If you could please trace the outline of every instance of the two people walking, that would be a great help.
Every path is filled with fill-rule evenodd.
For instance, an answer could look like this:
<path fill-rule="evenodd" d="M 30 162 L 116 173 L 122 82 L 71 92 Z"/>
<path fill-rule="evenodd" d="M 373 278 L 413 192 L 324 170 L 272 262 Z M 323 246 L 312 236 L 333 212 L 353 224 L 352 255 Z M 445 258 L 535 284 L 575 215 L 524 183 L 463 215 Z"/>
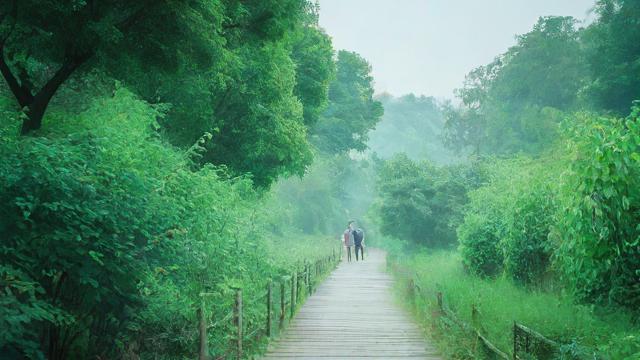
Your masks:
<path fill-rule="evenodd" d="M 343 234 L 343 242 L 346 249 L 348 262 L 351 262 L 352 257 L 351 254 L 351 248 L 355 246 L 355 253 L 356 261 L 360 260 L 358 256 L 360 252 L 360 256 L 361 260 L 364 260 L 364 231 L 360 228 L 356 227 L 355 221 L 349 221 L 347 228 Z"/>

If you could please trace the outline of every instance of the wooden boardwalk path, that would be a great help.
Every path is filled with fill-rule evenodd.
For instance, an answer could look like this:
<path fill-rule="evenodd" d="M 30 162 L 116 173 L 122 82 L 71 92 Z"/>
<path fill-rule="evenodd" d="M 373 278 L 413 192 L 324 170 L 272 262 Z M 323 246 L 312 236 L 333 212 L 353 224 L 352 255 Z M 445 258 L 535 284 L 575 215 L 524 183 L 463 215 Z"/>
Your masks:
<path fill-rule="evenodd" d="M 355 262 L 347 263 L 345 259 L 330 276 L 306 302 L 280 339 L 270 346 L 264 359 L 344 359 L 367 358 L 390 359 L 441 359 L 433 348 L 424 341 L 423 333 L 419 327 L 413 323 L 410 317 L 395 304 L 391 293 L 392 279 L 385 271 L 385 253 L 378 250 L 370 250 L 365 262 Z"/>

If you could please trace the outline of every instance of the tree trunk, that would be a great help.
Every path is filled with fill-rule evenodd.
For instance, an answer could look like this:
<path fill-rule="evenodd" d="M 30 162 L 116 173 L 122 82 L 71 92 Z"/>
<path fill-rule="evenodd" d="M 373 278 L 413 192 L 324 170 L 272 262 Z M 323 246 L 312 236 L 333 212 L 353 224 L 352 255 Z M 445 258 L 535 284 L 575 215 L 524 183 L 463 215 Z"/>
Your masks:
<path fill-rule="evenodd" d="M 11 71 L 9 67 L 4 58 L 4 44 L 0 44 L 0 71 L 5 79 L 9 88 L 14 95 L 20 106 L 23 107 L 27 106 L 33 100 L 33 96 L 27 87 L 21 84 Z"/>
<path fill-rule="evenodd" d="M 41 89 L 32 99 L 32 100 L 27 106 L 28 110 L 26 119 L 24 119 L 21 130 L 21 134 L 24 135 L 33 130 L 39 129 L 42 125 L 42 120 L 46 110 L 52 98 L 60 87 L 80 65 L 86 61 L 90 56 L 87 55 L 67 60 L 56 73 Z"/>
<path fill-rule="evenodd" d="M 92 54 L 88 53 L 79 56 L 67 57 L 62 65 L 52 78 L 34 95 L 32 91 L 24 80 L 21 82 L 11 70 L 4 57 L 4 44 L 0 44 L 0 72 L 6 81 L 9 88 L 22 108 L 26 110 L 26 117 L 23 122 L 20 134 L 24 135 L 33 130 L 39 129 L 42 125 L 42 120 L 46 110 L 52 98 L 59 88 L 69 77 L 76 69 L 90 58 Z"/>

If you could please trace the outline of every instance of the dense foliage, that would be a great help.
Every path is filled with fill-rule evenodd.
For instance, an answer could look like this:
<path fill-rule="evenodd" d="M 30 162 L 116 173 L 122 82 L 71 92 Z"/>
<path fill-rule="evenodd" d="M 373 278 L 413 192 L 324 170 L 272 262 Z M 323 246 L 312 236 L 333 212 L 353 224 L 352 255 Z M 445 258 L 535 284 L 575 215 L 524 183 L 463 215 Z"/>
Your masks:
<path fill-rule="evenodd" d="M 585 29 L 576 29 L 574 20 L 566 17 L 546 17 L 540 19 L 531 32 L 517 37 L 517 44 L 490 64 L 471 71 L 459 93 L 463 107 L 445 107 L 445 128 L 447 144 L 460 149 L 469 148 L 477 153 L 499 153 L 508 159 L 489 159 L 485 161 L 490 175 L 486 184 L 470 193 L 463 223 L 457 229 L 464 262 L 470 270 L 483 276 L 505 273 L 520 283 L 569 288 L 583 300 L 600 304 L 637 308 L 640 302 L 637 292 L 638 274 L 637 194 L 638 162 L 637 107 L 632 107 L 632 100 L 640 98 L 635 66 L 640 58 L 637 37 L 636 27 L 622 28 L 640 20 L 637 4 L 631 1 L 603 0 L 596 3 L 596 20 Z M 512 161 L 515 152 L 524 152 L 530 155 Z"/>
<path fill-rule="evenodd" d="M 631 317 L 638 317 L 640 275 L 638 222 L 640 151 L 638 125 L 640 110 L 632 101 L 640 99 L 637 65 L 640 61 L 637 24 L 640 20 L 637 1 L 601 0 L 595 6 L 596 19 L 582 29 L 572 17 L 541 17 L 531 31 L 516 37 L 516 44 L 489 64 L 470 71 L 457 95 L 461 104 L 443 103 L 438 108 L 444 119 L 444 144 L 460 153 L 469 153 L 474 175 L 465 177 L 448 166 L 438 167 L 402 156 L 396 156 L 382 163 L 378 172 L 377 216 L 384 234 L 432 248 L 445 244 L 457 245 L 463 267 L 473 281 L 507 281 L 526 290 L 544 291 L 557 296 L 572 295 L 572 301 L 590 304 L 598 313 L 631 311 Z M 608 349 L 613 353 L 637 355 L 638 345 L 622 345 L 624 341 Z"/>
<path fill-rule="evenodd" d="M 573 108 L 586 75 L 586 65 L 582 54 L 574 19 L 569 17 L 546 17 L 540 19 L 531 32 L 517 37 L 517 44 L 488 65 L 479 67 L 468 74 L 463 87 L 457 91 L 463 108 L 449 108 L 446 114 L 446 132 L 447 144 L 454 148 L 469 147 L 476 153 L 501 153 L 519 151 L 538 153 L 551 143 L 557 134 L 557 126 L 561 118 L 557 113 Z"/>
<path fill-rule="evenodd" d="M 124 82 L 147 102 L 172 104 L 166 116 L 160 121 L 167 138 L 175 145 L 188 149 L 206 132 L 214 136 L 206 144 L 201 163 L 224 165 L 237 176 L 251 172 L 255 186 L 268 187 L 279 175 L 302 174 L 313 158 L 306 138 L 307 126 L 314 123 L 327 104 L 328 89 L 335 67 L 330 39 L 318 26 L 316 9 L 304 0 L 242 2 L 221 0 L 217 1 L 140 2 L 112 1 L 108 3 L 52 1 L 43 5 L 37 2 L 7 1 L 0 8 L 0 51 L 0 69 L 20 107 L 26 109 L 23 121 L 23 133 L 40 128 L 44 114 L 55 94 L 66 84 L 77 92 L 73 98 L 65 93 L 65 102 L 82 102 L 81 95 L 89 91 L 86 74 L 92 71 L 101 71 Z M 77 34 L 69 42 L 69 33 Z"/>
<path fill-rule="evenodd" d="M 621 117 L 627 114 L 633 100 L 639 98 L 640 86 L 637 74 L 640 51 L 637 40 L 639 36 L 637 23 L 640 16 L 640 6 L 637 1 L 617 0 L 598 0 L 595 7 L 597 19 L 585 28 L 577 28 L 574 18 L 553 16 L 540 18 L 531 31 L 517 37 L 517 44 L 489 64 L 473 70 L 467 75 L 464 86 L 457 92 L 462 104 L 458 107 L 449 107 L 445 113 L 445 137 L 449 146 L 458 150 L 467 148 L 476 153 L 489 154 L 506 154 L 521 151 L 533 154 L 544 152 L 559 136 L 559 126 L 564 113 L 582 108 L 605 112 L 610 111 Z"/>
<path fill-rule="evenodd" d="M 504 271 L 519 282 L 541 284 L 547 279 L 554 263 L 557 273 L 582 299 L 606 305 L 620 305 L 635 309 L 639 303 L 636 285 L 638 281 L 638 233 L 637 184 L 639 164 L 638 108 L 634 108 L 628 118 L 605 117 L 587 113 L 581 113 L 568 120 L 567 139 L 569 159 L 558 149 L 540 159 L 498 162 L 488 183 L 471 194 L 464 221 L 458 229 L 463 258 L 468 267 L 476 273 L 484 275 L 496 275 Z"/>
<path fill-rule="evenodd" d="M 632 0 L 598 0 L 595 9 L 599 16 L 594 23 L 585 30 L 584 38 L 586 58 L 589 65 L 591 81 L 585 91 L 589 100 L 594 101 L 594 108 L 610 110 L 621 116 L 626 115 L 631 102 L 638 99 L 640 91 L 640 77 L 631 74 L 637 74 L 640 69 L 640 46 L 637 41 L 640 36 L 640 29 L 637 25 L 640 17 L 640 3 Z"/>
<path fill-rule="evenodd" d="M 523 158 L 511 160 L 506 160 L 487 166 L 488 180 L 485 185 L 469 194 L 470 200 L 464 215 L 464 221 L 458 229 L 461 253 L 468 269 L 475 273 L 485 276 L 496 276 L 504 270 L 516 280 L 524 284 L 539 283 L 543 280 L 550 264 L 551 250 L 548 238 L 556 205 L 557 188 L 553 181 L 558 173 L 557 165 L 552 162 Z"/>
<path fill-rule="evenodd" d="M 197 341 L 196 311 L 202 291 L 215 294 L 209 300 L 213 315 L 229 312 L 234 287 L 242 287 L 247 299 L 263 291 L 268 281 L 289 272 L 300 262 L 326 255 L 349 214 L 361 198 L 345 196 L 345 188 L 352 183 L 360 166 L 345 154 L 351 149 L 364 150 L 367 135 L 382 115 L 381 105 L 374 100 L 370 65 L 356 53 L 342 52 L 336 57 L 329 37 L 318 25 L 317 6 L 303 0 L 245 2 L 223 1 L 111 1 L 104 3 L 92 1 L 7 1 L 0 4 L 0 70 L 5 81 L 0 86 L 0 305 L 0 352 L 13 357 L 44 358 L 193 358 Z M 222 355 L 227 337 L 224 332 L 210 334 L 211 351 Z M 246 306 L 246 323 L 262 321 L 253 303 Z M 303 180 L 283 178 L 308 174 Z M 296 194 L 285 189 L 299 187 Z"/>
<path fill-rule="evenodd" d="M 223 286 L 242 264 L 233 257 L 218 257 L 215 253 L 245 250 L 236 246 L 238 242 L 251 242 L 251 232 L 242 231 L 253 207 L 251 183 L 245 179 L 229 180 L 217 169 L 208 166 L 192 173 L 189 154 L 175 150 L 154 135 L 153 127 L 161 110 L 139 100 L 125 89 L 117 89 L 113 97 L 98 101 L 88 110 L 76 116 L 66 114 L 64 124 L 46 138 L 39 137 L 16 140 L 3 129 L 2 156 L 2 218 L 0 229 L 3 235 L 2 262 L 5 267 L 3 281 L 12 291 L 13 307 L 23 303 L 20 281 L 33 285 L 51 310 L 47 315 L 18 321 L 22 314 L 16 313 L 3 321 L 17 321 L 15 329 L 28 331 L 29 336 L 8 339 L 1 345 L 29 349 L 35 354 L 42 344 L 47 358 L 83 357 L 87 352 L 111 356 L 125 349 L 115 347 L 113 341 L 136 335 L 126 332 L 135 324 L 138 308 L 168 297 L 171 286 L 155 289 L 155 297 L 149 292 L 147 281 L 165 281 L 181 288 L 182 297 L 175 299 L 187 309 L 199 290 Z"/>
<path fill-rule="evenodd" d="M 640 113 L 640 108 L 635 107 L 627 118 L 601 117 L 581 113 L 571 131 L 575 139 L 569 143 L 569 150 L 573 157 L 570 169 L 566 175 L 562 195 L 563 210 L 557 217 L 558 225 L 557 234 L 560 246 L 558 260 L 563 266 L 568 278 L 584 298 L 602 303 L 622 305 L 637 309 L 640 303 L 640 226 Z"/>
<path fill-rule="evenodd" d="M 0 194 L 0 353 L 16 358 L 55 359 L 78 358 L 172 359 L 193 357 L 196 346 L 196 309 L 206 291 L 214 315 L 228 312 L 234 288 L 241 287 L 248 299 L 262 291 L 267 282 L 291 271 L 301 260 L 316 258 L 334 246 L 347 220 L 356 219 L 373 243 L 377 233 L 413 247 L 459 249 L 452 261 L 418 255 L 415 269 L 432 260 L 463 285 L 446 287 L 463 298 L 496 296 L 492 292 L 505 290 L 516 302 L 529 295 L 531 308 L 558 306 L 564 320 L 584 324 L 569 329 L 580 338 L 571 338 L 556 318 L 546 323 L 532 313 L 521 315 L 565 342 L 584 343 L 621 356 L 638 356 L 638 338 L 612 325 L 614 335 L 592 329 L 612 321 L 598 318 L 603 310 L 637 320 L 640 294 L 640 106 L 632 101 L 640 99 L 640 4 L 631 0 L 598 0 L 593 22 L 581 29 L 573 17 L 542 16 L 530 32 L 516 37 L 516 44 L 489 64 L 470 71 L 458 92 L 459 104 L 411 94 L 396 98 L 387 94 L 375 96 L 371 65 L 356 52 L 334 50 L 330 38 L 318 24 L 318 7 L 308 0 L 45 1 L 11 0 L 0 3 Z M 226 338 L 224 333 L 209 334 L 213 353 L 224 354 Z M 496 327 L 504 326 L 507 313 L 495 299 Z M 254 304 L 246 304 L 247 323 L 262 321 Z M 434 281 L 444 284 L 446 279 L 430 269 Z"/>
<path fill-rule="evenodd" d="M 479 174 L 473 166 L 463 165 L 438 168 L 426 161 L 414 162 L 405 155 L 401 154 L 380 163 L 378 171 L 376 211 L 380 220 L 379 227 L 383 234 L 410 241 L 411 243 L 435 247 L 446 247 L 456 243 L 455 229 L 461 219 L 462 207 L 467 201 L 467 192 L 479 182 Z"/>
<path fill-rule="evenodd" d="M 373 98 L 373 79 L 371 75 L 371 68 L 367 61 L 356 53 L 340 50 L 337 56 L 337 65 L 336 79 L 329 86 L 329 105 L 321 119 L 313 129 L 312 138 L 319 148 L 324 152 L 337 154 L 347 152 L 351 150 L 363 151 L 367 149 L 368 131 L 372 130 L 379 121 L 383 113 L 383 108 L 381 103 Z"/>

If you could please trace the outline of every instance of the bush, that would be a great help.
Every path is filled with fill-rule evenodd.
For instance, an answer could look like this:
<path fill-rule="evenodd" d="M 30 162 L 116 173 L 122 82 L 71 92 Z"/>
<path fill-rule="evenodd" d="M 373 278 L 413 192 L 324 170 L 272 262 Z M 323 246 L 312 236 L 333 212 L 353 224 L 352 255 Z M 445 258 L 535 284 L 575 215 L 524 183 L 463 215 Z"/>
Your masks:
<path fill-rule="evenodd" d="M 514 186 L 513 193 L 509 194 L 512 200 L 511 206 L 507 208 L 507 229 L 501 245 L 504 253 L 506 272 L 515 280 L 524 284 L 541 284 L 550 266 L 553 249 L 549 240 L 549 235 L 554 223 L 554 216 L 557 206 L 557 194 L 556 187 L 550 181 L 547 174 L 554 174 L 554 164 L 547 161 L 543 165 L 537 164 L 529 170 L 529 174 L 520 179 Z M 543 166 L 547 173 L 541 171 Z"/>
<path fill-rule="evenodd" d="M 471 165 L 464 165 L 436 167 L 427 162 L 414 162 L 403 153 L 383 162 L 379 168 L 377 181 L 378 195 L 376 202 L 376 211 L 380 219 L 380 228 L 383 235 L 407 240 L 414 244 L 432 247 L 449 247 L 456 242 L 455 229 L 462 218 L 461 214 L 463 206 L 466 202 L 468 190 L 475 187 L 479 181 L 478 169 Z"/>
<path fill-rule="evenodd" d="M 558 174 L 564 160 L 556 156 L 534 160 L 523 158 L 495 162 L 490 168 L 489 183 L 470 193 L 470 202 L 466 211 L 464 221 L 458 229 L 461 253 L 468 268 L 477 274 L 485 276 L 495 276 L 504 269 L 509 276 L 525 285 L 541 282 L 549 267 L 552 250 L 548 237 L 552 228 L 556 206 L 557 191 L 551 179 Z"/>
<path fill-rule="evenodd" d="M 203 291 L 216 293 L 211 306 L 213 313 L 227 313 L 233 287 L 240 286 L 248 299 L 262 293 L 267 280 L 289 271 L 264 253 L 270 248 L 266 240 L 268 214 L 261 197 L 246 177 L 229 178 L 224 169 L 212 166 L 196 167 L 190 159 L 201 150 L 201 142 L 187 151 L 181 151 L 167 144 L 157 133 L 157 119 L 164 116 L 164 106 L 151 106 L 123 88 L 118 88 L 112 97 L 99 98 L 84 112 L 74 116 L 53 110 L 50 115 L 57 128 L 41 130 L 47 137 L 16 137 L 13 126 L 0 128 L 0 264 L 0 285 L 7 294 L 1 298 L 0 329 L 12 329 L 0 335 L 0 351 L 40 358 L 117 358 L 125 356 L 160 359 L 191 357 L 196 346 L 195 310 Z M 248 305 L 246 323 L 257 322 L 257 316 Z M 314 248 L 316 258 L 329 246 L 325 241 Z M 222 334 L 213 334 L 211 344 L 224 344 Z M 289 265 L 299 260 L 290 255 Z"/>
<path fill-rule="evenodd" d="M 558 216 L 558 233 L 560 248 L 557 257 L 565 272 L 566 276 L 583 299 L 608 304 L 618 304 L 637 310 L 640 304 L 640 219 L 640 107 L 634 107 L 627 119 L 603 117 L 582 113 L 568 130 L 571 139 L 569 149 L 573 157 L 572 165 L 562 185 L 561 211 Z"/>
<path fill-rule="evenodd" d="M 460 251 L 462 255 L 464 264 L 467 269 L 480 276 L 494 276 L 500 273 L 503 267 L 503 254 L 499 247 L 500 238 L 496 234 L 500 233 L 501 224 L 499 222 L 499 218 L 491 218 L 488 214 L 470 213 L 465 216 L 464 221 L 458 228 L 458 236 L 460 240 Z"/>

